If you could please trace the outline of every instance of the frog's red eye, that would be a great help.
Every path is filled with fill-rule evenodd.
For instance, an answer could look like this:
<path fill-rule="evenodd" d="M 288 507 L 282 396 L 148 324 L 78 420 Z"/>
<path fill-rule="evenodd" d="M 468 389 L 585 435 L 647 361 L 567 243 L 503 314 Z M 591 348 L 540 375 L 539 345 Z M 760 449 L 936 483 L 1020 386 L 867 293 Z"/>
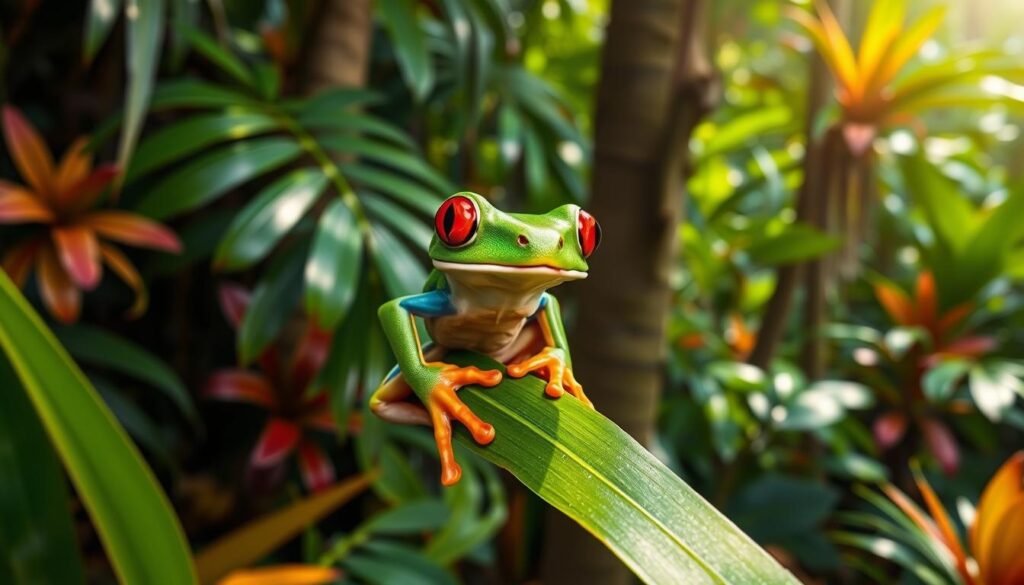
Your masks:
<path fill-rule="evenodd" d="M 593 216 L 587 212 L 581 209 L 578 214 L 578 237 L 579 243 L 582 253 L 585 258 L 589 257 L 596 249 L 599 245 L 601 240 L 601 228 L 599 224 Z"/>
<path fill-rule="evenodd" d="M 478 215 L 476 206 L 472 200 L 464 196 L 456 195 L 444 201 L 435 216 L 435 230 L 438 237 L 444 244 L 450 247 L 460 247 L 470 242 L 476 234 L 478 227 Z"/>

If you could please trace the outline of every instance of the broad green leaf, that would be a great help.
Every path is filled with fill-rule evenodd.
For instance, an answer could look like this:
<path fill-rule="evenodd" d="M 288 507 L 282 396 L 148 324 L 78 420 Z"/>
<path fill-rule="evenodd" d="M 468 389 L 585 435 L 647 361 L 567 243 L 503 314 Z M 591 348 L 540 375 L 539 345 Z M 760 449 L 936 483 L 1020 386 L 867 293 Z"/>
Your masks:
<path fill-rule="evenodd" d="M 396 297 L 418 293 L 426 280 L 427 274 L 421 263 L 391 231 L 380 225 L 376 225 L 372 229 L 373 243 L 371 250 L 377 268 L 381 276 L 388 294 L 392 297 Z"/>
<path fill-rule="evenodd" d="M 75 537 L 70 501 L 64 475 L 47 437 L 14 371 L 6 358 L 0 355 L 0 448 L 0 519 L 0 580 L 12 584 L 49 583 L 73 585 L 85 583 L 81 559 Z"/>
<path fill-rule="evenodd" d="M 316 166 L 297 169 L 282 177 L 263 189 L 259 195 L 239 212 L 218 246 L 214 259 L 214 266 L 224 270 L 237 270 L 246 268 L 263 259 L 285 235 L 295 227 L 322 193 L 328 182 L 327 177 Z"/>
<path fill-rule="evenodd" d="M 143 459 L 85 377 L 5 274 L 0 274 L 0 345 L 7 355 L 28 395 L 90 516 L 118 576 L 125 583 L 178 583 L 185 585 L 196 582 L 188 544 L 171 506 Z"/>
<path fill-rule="evenodd" d="M 291 317 L 302 294 L 301 285 L 304 262 L 308 246 L 301 244 L 297 244 L 289 249 L 283 250 L 271 263 L 254 291 L 238 332 L 238 355 L 241 362 L 246 365 L 256 359 L 274 339 L 284 325 Z"/>
<path fill-rule="evenodd" d="M 159 85 L 154 92 L 152 103 L 152 109 L 189 108 L 226 108 L 234 106 L 242 106 L 258 108 L 260 104 L 244 94 L 232 89 L 189 78 L 180 78 L 167 81 Z"/>
<path fill-rule="evenodd" d="M 756 390 L 764 387 L 766 379 L 764 371 L 757 367 L 742 362 L 730 361 L 714 361 L 707 366 L 707 371 L 725 386 L 731 389 L 740 390 Z"/>
<path fill-rule="evenodd" d="M 829 472 L 846 478 L 856 480 L 861 482 L 880 483 L 888 480 L 888 469 L 873 458 L 857 453 L 851 452 L 825 459 L 825 466 Z"/>
<path fill-rule="evenodd" d="M 972 205 L 956 188 L 954 184 L 922 157 L 921 155 L 901 157 L 901 163 L 905 185 L 911 198 L 925 213 L 928 223 L 940 245 L 949 253 L 954 253 L 964 248 L 974 228 L 972 220 L 975 215 Z"/>
<path fill-rule="evenodd" d="M 325 330 L 334 330 L 347 313 L 356 295 L 362 267 L 363 249 L 363 234 L 352 212 L 341 199 L 333 199 L 321 216 L 314 238 L 312 249 L 304 268 L 306 312 Z"/>
<path fill-rule="evenodd" d="M 226 141 L 236 141 L 273 130 L 277 127 L 277 123 L 271 118 L 263 114 L 239 109 L 229 109 L 216 113 L 191 116 L 181 121 L 161 129 L 142 141 L 134 156 L 126 178 L 128 183 L 142 176 L 195 153 L 204 148 L 213 144 Z"/>
<path fill-rule="evenodd" d="M 138 211 L 153 218 L 161 220 L 195 209 L 211 202 L 233 188 L 279 167 L 299 156 L 302 148 L 293 140 L 282 137 L 266 137 L 232 144 L 205 155 L 173 173 L 154 188 L 137 206 Z"/>
<path fill-rule="evenodd" d="M 765 543 L 776 542 L 788 536 L 798 535 L 814 530 L 827 519 L 839 501 L 839 492 L 821 481 L 769 473 L 750 483 L 738 493 L 729 506 L 729 516 L 753 538 Z"/>
<path fill-rule="evenodd" d="M 176 372 L 159 358 L 143 348 L 110 332 L 86 325 L 79 325 L 57 328 L 55 333 L 62 344 L 74 357 L 84 363 L 113 371 L 147 383 L 158 389 L 175 404 L 181 413 L 193 423 L 198 421 L 198 416 L 191 396 Z"/>
<path fill-rule="evenodd" d="M 946 361 L 930 369 L 923 375 L 922 384 L 925 396 L 930 400 L 936 402 L 944 402 L 951 398 L 959 382 L 970 369 L 971 365 L 968 361 L 954 359 Z"/>
<path fill-rule="evenodd" d="M 1020 383 L 1018 379 L 1005 371 L 990 372 L 981 366 L 976 366 L 970 370 L 969 381 L 970 392 L 975 404 L 985 417 L 992 421 L 998 421 L 1002 419 L 1005 413 L 1014 403 L 1016 399 L 1016 389 Z"/>
<path fill-rule="evenodd" d="M 463 470 L 463 479 L 456 485 L 444 490 L 444 496 L 451 513 L 450 520 L 442 530 L 432 536 L 424 551 L 428 557 L 446 566 L 463 557 L 488 540 L 505 524 L 508 513 L 504 489 L 494 467 L 487 463 L 479 461 L 479 457 L 460 447 L 456 452 Z M 426 448 L 436 452 L 432 437 L 423 433 L 423 437 L 427 440 Z"/>
<path fill-rule="evenodd" d="M 442 193 L 447 194 L 454 192 L 455 188 L 420 156 L 405 149 L 355 136 L 336 135 L 321 137 L 321 143 L 324 147 L 342 154 L 355 155 L 369 159 L 401 171 L 410 176 L 418 179 Z"/>
<path fill-rule="evenodd" d="M 377 6 L 379 15 L 382 19 L 385 27 L 389 33 L 402 74 L 417 100 L 422 101 L 430 92 L 434 83 L 434 73 L 427 44 L 427 36 L 420 30 L 415 1 L 411 0 L 379 0 Z"/>
<path fill-rule="evenodd" d="M 335 329 L 329 354 L 314 383 L 314 390 L 327 392 L 334 420 L 338 422 L 338 442 L 345 440 L 348 423 L 360 381 L 359 376 L 362 358 L 365 353 L 365 335 L 373 315 L 373 309 L 366 298 L 368 288 L 363 281 L 356 285 L 358 293 L 352 305 L 352 309 L 345 317 L 339 327 Z"/>
<path fill-rule="evenodd" d="M 407 134 L 395 126 L 377 118 L 361 113 L 335 112 L 316 112 L 299 114 L 298 123 L 310 129 L 322 131 L 344 131 L 382 138 L 408 149 L 413 149 L 417 146 Z"/>
<path fill-rule="evenodd" d="M 91 0 L 89 4 L 88 13 L 86 18 L 83 47 L 84 61 L 88 64 L 92 61 L 109 36 L 114 24 L 122 10 L 123 0 Z"/>
<path fill-rule="evenodd" d="M 416 534 L 438 530 L 447 522 L 451 512 L 444 502 L 436 499 L 406 502 L 374 516 L 363 525 L 359 530 L 368 534 L 391 535 Z"/>
<path fill-rule="evenodd" d="M 384 223 L 407 240 L 414 244 L 417 249 L 426 251 L 434 233 L 429 223 L 411 213 L 402 207 L 385 198 L 372 194 L 363 194 L 360 198 L 365 208 L 373 221 Z"/>
<path fill-rule="evenodd" d="M 178 31 L 189 41 L 192 48 L 216 66 L 223 72 L 230 76 L 243 85 L 251 88 L 255 88 L 255 81 L 252 73 L 240 59 L 229 51 L 218 45 L 215 40 L 195 28 L 184 28 Z"/>
<path fill-rule="evenodd" d="M 355 576 L 372 585 L 456 585 L 457 581 L 441 567 L 417 551 L 405 545 L 387 541 L 372 541 L 365 544 L 360 550 L 343 560 L 342 567 Z"/>
<path fill-rule="evenodd" d="M 1018 188 L 1010 191 L 1005 201 L 989 211 L 987 216 L 980 220 L 980 224 L 958 259 L 957 290 L 962 291 L 959 297 L 949 300 L 943 299 L 945 305 L 965 300 L 982 289 L 996 278 L 1004 271 L 1013 249 L 1019 244 L 1024 233 L 1024 222 L 1020 220 L 1024 215 L 1024 189 Z"/>
<path fill-rule="evenodd" d="M 91 377 L 91 381 L 106 405 L 115 416 L 120 424 L 143 450 L 165 468 L 173 470 L 175 465 L 170 454 L 169 445 L 165 437 L 161 433 L 155 422 L 134 402 L 111 383 L 101 378 Z"/>
<path fill-rule="evenodd" d="M 344 175 L 349 179 L 357 182 L 367 188 L 388 196 L 426 215 L 433 216 L 442 200 L 452 192 L 446 190 L 442 191 L 428 188 L 421 184 L 402 177 L 391 171 L 360 164 L 343 164 L 341 168 Z"/>
<path fill-rule="evenodd" d="M 363 474 L 342 481 L 327 489 L 246 524 L 209 545 L 196 555 L 196 566 L 201 584 L 212 584 L 218 579 L 234 569 L 253 564 L 366 490 L 375 474 Z"/>
<path fill-rule="evenodd" d="M 343 111 L 358 106 L 368 106 L 379 102 L 383 99 L 382 95 L 374 91 L 361 88 L 335 88 L 323 91 L 308 99 L 286 102 L 282 105 L 286 110 L 303 116 L 310 115 L 325 115 L 330 114 L 341 115 Z"/>
<path fill-rule="evenodd" d="M 558 400 L 544 399 L 544 381 L 529 375 L 521 380 L 506 378 L 495 388 L 468 387 L 460 391 L 460 397 L 480 418 L 494 426 L 497 435 L 489 446 L 479 447 L 460 425 L 454 432 L 457 439 L 493 463 L 505 468 L 543 499 L 572 518 L 603 542 L 647 584 L 742 583 L 748 585 L 798 582 L 725 517 L 614 423 L 568 396 Z M 452 363 L 502 369 L 496 362 L 473 354 L 459 353 L 445 356 Z"/>
<path fill-rule="evenodd" d="M 747 252 L 751 261 L 756 264 L 771 266 L 784 265 L 819 257 L 838 248 L 840 242 L 837 237 L 827 234 L 807 225 L 795 224 L 788 227 L 780 234 L 755 240 Z"/>
<path fill-rule="evenodd" d="M 123 169 L 128 168 L 130 159 L 141 131 L 152 92 L 157 72 L 164 31 L 165 11 L 165 0 L 126 0 L 125 12 L 126 16 L 126 47 L 125 52 L 127 75 L 124 122 L 118 150 L 118 166 Z"/>
<path fill-rule="evenodd" d="M 811 430 L 820 429 L 840 421 L 845 413 L 845 409 L 836 396 L 825 390 L 808 389 L 796 395 L 794 399 L 785 405 L 781 411 L 784 415 L 778 424 L 779 428 L 789 430 Z M 773 410 L 772 417 L 777 416 Z"/>
<path fill-rule="evenodd" d="M 793 122 L 793 109 L 788 106 L 777 106 L 768 108 L 761 108 L 735 116 L 717 128 L 711 138 L 704 144 L 704 148 L 698 153 L 701 160 L 705 160 L 713 156 L 720 155 L 749 145 L 753 142 L 762 139 L 765 134 L 779 131 L 789 128 Z"/>

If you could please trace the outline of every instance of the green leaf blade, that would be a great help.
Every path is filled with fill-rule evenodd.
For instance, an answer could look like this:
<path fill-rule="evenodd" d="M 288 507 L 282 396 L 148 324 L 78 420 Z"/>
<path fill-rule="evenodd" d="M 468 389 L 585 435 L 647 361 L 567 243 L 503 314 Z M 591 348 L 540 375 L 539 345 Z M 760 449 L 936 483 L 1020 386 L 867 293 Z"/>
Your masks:
<path fill-rule="evenodd" d="M 305 266 L 304 276 L 306 285 L 305 304 L 307 311 L 324 330 L 334 330 L 347 313 L 355 297 L 362 265 L 363 237 L 352 211 L 340 200 L 333 200 L 321 217 L 314 240 L 313 247 Z"/>
<path fill-rule="evenodd" d="M 214 261 L 216 268 L 227 270 L 236 270 L 246 268 L 263 259 L 283 237 L 293 229 L 319 197 L 327 184 L 327 177 L 317 167 L 296 169 L 268 186 L 238 214 L 218 246 Z"/>
<path fill-rule="evenodd" d="M 0 346 L 9 358 L 95 524 L 100 537 L 121 581 L 127 583 L 196 583 L 189 545 L 168 500 L 137 450 L 81 372 L 5 274 L 0 274 Z"/>
<path fill-rule="evenodd" d="M 569 397 L 553 401 L 544 398 L 543 382 L 531 376 L 520 380 L 507 379 L 493 389 L 466 388 L 459 395 L 479 417 L 495 426 L 496 440 L 486 447 L 478 447 L 461 427 L 455 435 L 486 459 L 512 472 L 521 482 L 597 536 L 646 583 L 736 583 L 753 584 L 796 583 L 795 579 L 729 521 L 628 435 L 609 420 Z M 453 363 L 489 368 L 501 367 L 485 358 L 464 353 L 447 356 Z"/>
<path fill-rule="evenodd" d="M 233 188 L 283 165 L 299 156 L 301 148 L 294 140 L 281 137 L 270 137 L 232 144 L 206 155 L 191 163 L 156 186 L 137 206 L 138 211 L 155 219 L 163 220 L 199 207 L 211 202 Z"/>

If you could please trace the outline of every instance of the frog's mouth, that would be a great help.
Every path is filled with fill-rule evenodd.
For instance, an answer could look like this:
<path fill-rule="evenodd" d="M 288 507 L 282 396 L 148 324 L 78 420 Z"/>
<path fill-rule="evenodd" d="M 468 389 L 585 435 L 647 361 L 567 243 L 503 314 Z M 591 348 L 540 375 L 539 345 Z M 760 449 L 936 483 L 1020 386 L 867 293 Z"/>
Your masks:
<path fill-rule="evenodd" d="M 536 277 L 540 279 L 548 279 L 559 281 L 579 280 L 587 278 L 587 272 L 574 270 L 563 269 L 545 265 L 521 266 L 511 266 L 494 264 L 459 263 L 432 260 L 434 267 L 443 273 L 463 273 L 484 274 Z"/>

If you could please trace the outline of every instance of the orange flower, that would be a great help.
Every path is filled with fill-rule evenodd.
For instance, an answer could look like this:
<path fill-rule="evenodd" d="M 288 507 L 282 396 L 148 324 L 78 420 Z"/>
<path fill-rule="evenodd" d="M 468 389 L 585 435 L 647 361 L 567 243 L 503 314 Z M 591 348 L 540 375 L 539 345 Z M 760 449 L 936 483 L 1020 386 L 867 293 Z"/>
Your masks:
<path fill-rule="evenodd" d="M 919 470 L 915 470 L 915 479 L 931 517 L 924 514 L 904 493 L 892 486 L 887 486 L 886 491 L 892 501 L 932 540 L 941 544 L 955 560 L 957 571 L 963 582 L 969 585 L 1018 585 L 1024 582 L 1024 557 L 1019 553 L 1024 547 L 1024 450 L 1009 458 L 988 483 L 978 504 L 974 518 L 969 527 L 969 557 L 943 505 Z"/>
<path fill-rule="evenodd" d="M 341 573 L 336 569 L 325 567 L 309 565 L 278 565 L 251 569 L 241 569 L 233 572 L 219 581 L 217 585 L 321 585 L 335 582 L 341 577 Z"/>
<path fill-rule="evenodd" d="M 102 277 L 102 267 L 104 263 L 135 291 L 136 299 L 130 313 L 138 317 L 146 308 L 146 292 L 141 276 L 123 253 L 109 241 L 169 252 L 179 252 L 182 245 L 174 233 L 158 223 L 125 211 L 93 209 L 118 173 L 116 167 L 107 164 L 93 169 L 91 154 L 87 152 L 87 140 L 81 137 L 72 145 L 58 165 L 35 128 L 13 107 L 3 107 L 4 138 L 14 163 L 27 185 L 20 185 L 0 180 L 0 225 L 25 224 L 40 225 L 39 231 L 12 247 L 3 257 L 2 267 L 19 287 L 23 286 L 34 266 L 41 297 L 49 310 L 60 322 L 71 323 L 77 320 L 80 312 L 81 292 L 95 289 Z"/>
<path fill-rule="evenodd" d="M 789 14 L 806 32 L 829 68 L 838 85 L 837 98 L 843 113 L 843 133 L 852 152 L 859 155 L 865 152 L 881 126 L 899 117 L 903 110 L 920 92 L 920 88 L 910 84 L 898 85 L 894 83 L 907 64 L 941 24 L 945 14 L 945 7 L 937 7 L 928 11 L 916 22 L 905 26 L 906 0 L 875 0 L 857 52 L 853 47 L 827 2 L 815 0 L 817 18 L 800 9 L 792 9 Z M 949 82 L 945 77 L 932 84 L 939 86 Z"/>

